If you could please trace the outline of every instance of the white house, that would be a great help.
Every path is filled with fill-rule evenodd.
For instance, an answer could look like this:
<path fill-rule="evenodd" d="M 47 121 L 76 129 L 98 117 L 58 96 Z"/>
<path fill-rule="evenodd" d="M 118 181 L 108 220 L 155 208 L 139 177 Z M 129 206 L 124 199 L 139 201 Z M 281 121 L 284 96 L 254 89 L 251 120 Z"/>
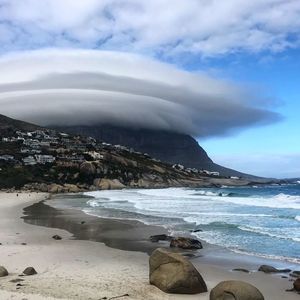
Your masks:
<path fill-rule="evenodd" d="M 27 165 L 36 165 L 37 163 L 34 157 L 33 156 L 29 156 L 27 157 L 26 157 L 22 159 L 24 164 Z"/>
<path fill-rule="evenodd" d="M 35 155 L 35 160 L 36 158 L 37 163 L 41 164 L 52 163 L 55 161 L 55 157 L 51 155 Z"/>

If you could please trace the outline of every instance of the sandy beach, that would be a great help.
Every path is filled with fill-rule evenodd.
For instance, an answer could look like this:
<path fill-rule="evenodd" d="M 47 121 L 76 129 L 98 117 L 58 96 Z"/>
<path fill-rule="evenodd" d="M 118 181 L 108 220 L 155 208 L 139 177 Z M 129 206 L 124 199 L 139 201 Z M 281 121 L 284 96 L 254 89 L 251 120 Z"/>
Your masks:
<path fill-rule="evenodd" d="M 0 299 L 85 299 L 100 299 L 104 297 L 110 298 L 126 294 L 130 295 L 118 299 L 192 299 L 209 299 L 209 293 L 194 295 L 168 295 L 148 283 L 148 254 L 143 252 L 118 250 L 107 246 L 100 242 L 75 239 L 73 235 L 66 230 L 44 227 L 26 223 L 21 219 L 24 208 L 47 198 L 49 194 L 36 193 L 7 193 L 1 192 L 0 197 L 0 257 L 0 264 L 8 269 L 9 276 L 0 278 Z M 222 263 L 222 257 L 217 257 L 214 264 L 211 259 L 201 259 L 195 258 L 191 260 L 206 281 L 209 290 L 221 281 L 233 279 L 246 281 L 256 286 L 263 294 L 266 300 L 288 300 L 299 299 L 299 294 L 284 291 L 292 287 L 292 282 L 288 279 L 257 272 L 252 272 L 248 274 L 230 271 L 229 262 Z M 32 276 L 18 277 L 27 266 L 33 266 L 39 274 Z M 231 267 L 248 267 L 255 269 L 253 263 L 241 262 Z M 140 231 L 127 225 L 131 236 L 139 236 Z M 10 281 L 19 278 L 23 279 L 20 286 Z M 57 241 L 51 237 L 56 234 L 60 235 L 63 240 Z M 117 235 L 118 230 L 114 228 L 110 233 Z M 87 227 L 91 232 L 94 227 Z"/>

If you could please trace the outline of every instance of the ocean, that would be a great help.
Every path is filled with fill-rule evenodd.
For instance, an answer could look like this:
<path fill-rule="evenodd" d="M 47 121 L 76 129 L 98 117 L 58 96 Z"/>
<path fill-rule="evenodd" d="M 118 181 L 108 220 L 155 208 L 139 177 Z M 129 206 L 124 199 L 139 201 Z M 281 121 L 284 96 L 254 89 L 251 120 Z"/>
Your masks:
<path fill-rule="evenodd" d="M 191 233 L 196 237 L 209 243 L 221 246 L 233 251 L 248 254 L 300 263 L 300 184 L 282 186 L 274 185 L 267 186 L 247 187 L 198 188 L 134 189 L 99 191 L 85 193 L 85 197 L 76 197 L 65 202 L 58 198 L 51 204 L 57 207 L 70 207 L 82 210 L 88 214 L 101 217 L 138 220 L 146 224 L 166 226 L 174 235 L 183 235 L 195 230 L 201 230 Z"/>

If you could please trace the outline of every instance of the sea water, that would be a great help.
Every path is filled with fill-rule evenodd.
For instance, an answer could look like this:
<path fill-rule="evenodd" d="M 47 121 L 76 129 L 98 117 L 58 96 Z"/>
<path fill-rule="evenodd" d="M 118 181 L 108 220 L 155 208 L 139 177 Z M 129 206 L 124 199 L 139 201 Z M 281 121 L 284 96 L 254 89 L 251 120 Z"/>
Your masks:
<path fill-rule="evenodd" d="M 75 205 L 86 213 L 101 217 L 138 220 L 147 224 L 161 225 L 167 228 L 175 235 L 181 235 L 197 230 L 193 235 L 210 243 L 222 246 L 234 251 L 242 252 L 267 257 L 281 259 L 300 263 L 300 184 L 281 186 L 276 185 L 256 187 L 230 187 L 197 189 L 191 188 L 143 189 L 99 191 L 85 193 L 88 198 L 83 199 Z"/>

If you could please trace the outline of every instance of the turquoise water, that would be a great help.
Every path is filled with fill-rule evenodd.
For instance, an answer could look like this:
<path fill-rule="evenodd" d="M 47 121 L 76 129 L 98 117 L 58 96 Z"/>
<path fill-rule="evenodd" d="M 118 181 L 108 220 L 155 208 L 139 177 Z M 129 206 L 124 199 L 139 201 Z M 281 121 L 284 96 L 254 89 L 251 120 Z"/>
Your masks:
<path fill-rule="evenodd" d="M 219 245 L 235 251 L 243 252 L 300 263 L 300 184 L 296 185 L 234 188 L 229 187 L 206 189 L 174 188 L 165 189 L 143 190 L 99 191 L 85 194 L 93 197 L 71 202 L 86 213 L 98 216 L 112 218 L 132 219 L 139 220 L 147 224 L 153 224 L 165 226 L 175 234 L 183 234 L 195 229 L 199 229 L 203 231 L 194 233 L 197 237 L 210 243 Z"/>

